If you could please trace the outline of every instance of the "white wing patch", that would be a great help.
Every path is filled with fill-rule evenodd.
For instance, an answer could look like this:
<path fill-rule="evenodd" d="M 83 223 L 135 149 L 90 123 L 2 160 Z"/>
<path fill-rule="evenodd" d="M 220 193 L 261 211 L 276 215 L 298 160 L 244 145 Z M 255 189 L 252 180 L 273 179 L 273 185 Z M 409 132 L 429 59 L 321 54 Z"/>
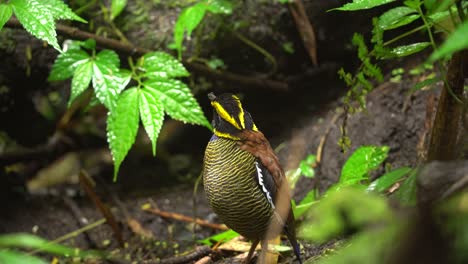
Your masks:
<path fill-rule="evenodd" d="M 264 177 L 261 169 L 257 161 L 255 161 L 255 165 L 257 172 L 258 181 L 262 189 L 262 190 L 273 209 L 275 209 L 275 206 L 272 198 L 264 183 Z"/>

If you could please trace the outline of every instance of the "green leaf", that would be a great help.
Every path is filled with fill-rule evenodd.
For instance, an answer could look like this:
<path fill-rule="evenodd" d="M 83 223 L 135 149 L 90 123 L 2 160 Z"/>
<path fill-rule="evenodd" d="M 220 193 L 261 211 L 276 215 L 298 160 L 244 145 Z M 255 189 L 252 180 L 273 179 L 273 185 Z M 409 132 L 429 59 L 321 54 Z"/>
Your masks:
<path fill-rule="evenodd" d="M 468 20 L 458 26 L 454 32 L 452 32 L 442 45 L 441 44 L 440 48 L 433 52 L 429 59 L 429 62 L 433 62 L 442 58 L 450 56 L 455 52 L 463 49 L 468 48 Z"/>
<path fill-rule="evenodd" d="M 233 8 L 231 1 L 223 0 L 213 0 L 209 1 L 206 1 L 207 5 L 207 10 L 213 13 L 218 14 L 224 14 L 228 15 L 232 14 Z"/>
<path fill-rule="evenodd" d="M 45 9 L 49 11 L 55 19 L 75 20 L 80 22 L 87 23 L 87 21 L 77 15 L 61 0 L 48 0 L 46 1 L 41 1 L 42 6 L 43 5 Z"/>
<path fill-rule="evenodd" d="M 150 78 L 167 78 L 182 77 L 189 76 L 189 73 L 181 63 L 170 55 L 164 52 L 153 52 L 145 54 L 142 58 L 143 62 L 142 67 L 146 72 L 143 76 Z"/>
<path fill-rule="evenodd" d="M 382 57 L 387 59 L 389 59 L 387 58 L 398 57 L 403 57 L 411 55 L 420 51 L 426 48 L 432 44 L 429 42 L 418 42 L 420 43 L 415 43 L 407 45 L 400 46 L 392 49 L 390 50 L 389 55 L 393 57 Z"/>
<path fill-rule="evenodd" d="M 378 6 L 383 5 L 394 1 L 396 0 L 353 0 L 352 4 L 351 2 L 346 4 L 341 7 L 332 9 L 332 10 L 351 11 L 357 10 L 368 9 Z"/>
<path fill-rule="evenodd" d="M 403 167 L 396 169 L 389 172 L 383 175 L 377 179 L 372 182 L 367 188 L 367 191 L 369 191 L 384 192 L 404 176 L 408 174 L 412 169 L 408 167 Z"/>
<path fill-rule="evenodd" d="M 114 181 L 116 181 L 118 172 L 122 161 L 123 161 L 135 140 L 138 129 L 139 121 L 139 111 L 138 107 L 139 99 L 139 94 L 138 88 L 134 87 L 125 91 L 120 95 L 114 110 L 110 112 L 107 121 L 107 136 L 109 145 L 114 161 Z"/>
<path fill-rule="evenodd" d="M 82 251 L 72 248 L 51 242 L 42 238 L 30 234 L 24 233 L 18 233 L 14 234 L 6 234 L 0 236 L 0 248 L 6 248 L 17 247 L 29 249 L 34 249 L 54 254 L 72 256 L 79 256 L 83 257 L 90 256 L 97 256 L 100 254 L 95 251 Z"/>
<path fill-rule="evenodd" d="M 11 5 L 7 4 L 0 4 L 0 31 L 8 20 L 9 20 L 12 15 L 13 10 L 12 9 Z"/>
<path fill-rule="evenodd" d="M 84 51 L 81 50 L 71 49 L 59 55 L 53 64 L 52 69 L 48 78 L 49 81 L 55 81 L 64 80 L 69 78 L 73 76 L 74 72 L 78 66 L 88 61 L 90 57 L 90 55 Z"/>
<path fill-rule="evenodd" d="M 36 0 L 11 0 L 10 3 L 12 5 L 14 13 L 18 20 L 29 33 L 38 38 L 47 42 L 57 50 L 61 52 L 60 46 L 59 46 L 57 41 L 55 27 L 54 18 L 52 14 L 49 10 L 45 9 L 43 5 Z"/>
<path fill-rule="evenodd" d="M 88 62 L 81 64 L 76 68 L 72 81 L 70 98 L 68 104 L 71 105 L 71 104 L 75 99 L 78 96 L 89 87 L 90 82 L 93 75 L 93 62 L 89 61 Z"/>
<path fill-rule="evenodd" d="M 152 93 L 155 90 L 145 88 L 141 90 L 139 105 L 140 116 L 144 127 L 146 132 L 152 143 L 153 155 L 156 155 L 156 147 L 157 139 L 161 129 L 163 123 L 164 117 L 164 106 L 160 100 L 158 99 L 157 94 Z"/>
<path fill-rule="evenodd" d="M 367 174 L 371 171 L 377 168 L 386 158 L 388 154 L 389 148 L 388 146 L 384 146 L 380 147 L 376 146 L 361 146 L 350 156 L 343 167 L 340 178 L 339 183 L 346 185 L 350 185 L 358 183 L 363 180 L 368 180 L 369 175 Z"/>
<path fill-rule="evenodd" d="M 313 191 L 309 191 L 306 196 L 302 199 L 300 203 L 294 207 L 293 212 L 294 215 L 296 219 L 300 217 L 309 210 L 312 206 L 318 202 L 317 200 L 316 202 L 316 190 L 311 190 Z"/>
<path fill-rule="evenodd" d="M 322 243 L 330 239 L 344 234 L 351 229 L 355 232 L 368 226 L 375 226 L 384 223 L 394 218 L 385 198 L 375 194 L 364 192 L 366 191 L 359 188 L 346 187 L 337 192 L 333 192 L 321 199 L 321 201 L 311 208 L 302 224 L 298 230 L 298 236 L 305 239 L 318 243 Z"/>
<path fill-rule="evenodd" d="M 199 242 L 210 246 L 215 244 L 219 242 L 226 242 L 240 235 L 231 229 L 215 235 L 202 240 L 197 241 Z"/>
<path fill-rule="evenodd" d="M 119 73 L 119 59 L 117 55 L 114 51 L 106 50 L 102 50 L 96 57 L 93 67 L 93 76 L 92 80 L 94 89 L 96 96 L 102 104 L 103 104 L 111 111 L 113 110 L 119 94 L 125 86 L 123 84 L 127 85 L 122 79 L 122 77 Z"/>
<path fill-rule="evenodd" d="M 411 206 L 417 205 L 416 204 L 416 184 L 417 174 L 418 170 L 416 169 L 411 171 L 410 175 L 408 177 L 403 183 L 399 189 L 395 194 L 398 199 L 402 205 Z"/>
<path fill-rule="evenodd" d="M 5 249 L 0 249 L 0 263 L 4 263 L 17 264 L 23 263 L 32 264 L 47 264 L 49 263 L 37 257 L 28 255 L 28 254 L 16 251 Z"/>
<path fill-rule="evenodd" d="M 200 107 L 188 88 L 186 84 L 178 80 L 146 80 L 143 84 L 155 97 L 161 100 L 164 106 L 165 112 L 173 118 L 181 121 L 205 126 L 211 129 L 211 125 L 205 117 Z"/>
<path fill-rule="evenodd" d="M 438 76 L 434 76 L 436 77 L 425 79 L 424 81 L 420 82 L 419 82 L 412 87 L 409 91 L 410 94 L 416 92 L 416 91 L 421 89 L 425 87 L 433 84 L 441 80 L 442 79 Z"/>
<path fill-rule="evenodd" d="M 183 10 L 179 16 L 176 22 L 174 29 L 174 42 L 177 49 L 179 58 L 181 58 L 182 44 L 185 32 L 187 32 L 187 36 L 190 36 L 192 31 L 196 28 L 203 18 L 206 12 L 207 6 L 205 3 L 200 2 L 200 3 L 194 5 Z"/>
<path fill-rule="evenodd" d="M 415 10 L 409 7 L 401 6 L 402 7 L 397 7 L 390 10 L 381 15 L 378 20 L 378 25 L 381 29 L 386 30 L 397 28 L 404 25 L 408 24 L 420 17 L 419 15 L 409 15 L 417 12 Z"/>
<path fill-rule="evenodd" d="M 127 0 L 112 0 L 111 7 L 111 18 L 112 20 L 120 14 L 123 10 L 127 4 Z"/>
<path fill-rule="evenodd" d="M 315 165 L 316 161 L 316 156 L 311 154 L 310 154 L 305 159 L 300 162 L 299 167 L 302 175 L 306 176 L 304 177 L 313 178 L 315 174 L 315 172 L 313 166 Z"/>
<path fill-rule="evenodd" d="M 96 41 L 93 39 L 87 39 L 87 40 L 80 42 L 80 46 L 86 49 L 90 50 L 94 50 L 96 46 Z"/>

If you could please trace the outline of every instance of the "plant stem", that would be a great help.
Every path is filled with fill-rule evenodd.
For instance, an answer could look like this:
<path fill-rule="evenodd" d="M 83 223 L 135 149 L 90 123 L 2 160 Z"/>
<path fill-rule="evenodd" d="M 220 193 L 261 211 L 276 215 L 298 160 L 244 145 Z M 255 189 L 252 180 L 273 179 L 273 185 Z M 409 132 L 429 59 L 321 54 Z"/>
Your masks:
<path fill-rule="evenodd" d="M 429 38 L 434 51 L 437 50 L 437 47 L 434 40 L 431 29 L 431 25 L 428 22 L 422 10 L 420 4 L 418 7 L 418 12 L 420 16 L 423 21 L 428 33 Z"/>

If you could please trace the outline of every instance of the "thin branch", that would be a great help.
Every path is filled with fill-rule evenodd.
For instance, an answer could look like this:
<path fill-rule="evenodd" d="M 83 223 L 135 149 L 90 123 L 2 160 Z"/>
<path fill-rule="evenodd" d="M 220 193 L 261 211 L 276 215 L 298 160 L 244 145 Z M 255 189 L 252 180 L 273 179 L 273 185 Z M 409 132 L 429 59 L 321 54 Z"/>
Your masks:
<path fill-rule="evenodd" d="M 215 79 L 234 83 L 242 87 L 260 88 L 264 89 L 273 90 L 280 92 L 286 92 L 289 90 L 288 83 L 267 79 L 261 79 L 254 77 L 248 77 L 224 71 L 213 70 L 203 65 L 186 61 L 183 61 L 184 66 L 190 70 L 202 75 Z M 77 28 L 59 24 L 56 24 L 56 29 L 57 33 L 65 37 L 79 40 L 94 39 L 99 47 L 112 49 L 126 54 L 138 56 L 153 51 L 145 48 L 125 44 L 117 40 L 106 38 L 89 32 L 83 31 Z M 12 28 L 23 28 L 20 22 L 16 18 L 11 18 L 5 25 Z"/>

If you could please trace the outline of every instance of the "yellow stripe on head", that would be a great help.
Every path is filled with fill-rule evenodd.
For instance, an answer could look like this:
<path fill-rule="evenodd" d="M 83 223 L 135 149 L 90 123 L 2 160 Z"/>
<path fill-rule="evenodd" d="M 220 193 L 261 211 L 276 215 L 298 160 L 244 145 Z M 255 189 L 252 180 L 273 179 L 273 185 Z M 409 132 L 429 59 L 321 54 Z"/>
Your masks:
<path fill-rule="evenodd" d="M 239 98 L 235 95 L 232 95 L 232 97 L 236 100 L 239 110 L 239 120 L 241 124 L 242 129 L 245 129 L 245 120 L 244 111 L 241 103 Z"/>
<path fill-rule="evenodd" d="M 234 136 L 228 133 L 224 133 L 219 131 L 215 129 L 213 129 L 214 134 L 219 137 L 222 138 L 227 138 L 233 140 L 240 140 L 240 138 Z"/>
<path fill-rule="evenodd" d="M 242 129 L 241 127 L 236 121 L 224 108 L 221 104 L 215 101 L 211 101 L 211 104 L 215 109 L 221 118 L 228 122 L 236 128 L 240 130 Z"/>

